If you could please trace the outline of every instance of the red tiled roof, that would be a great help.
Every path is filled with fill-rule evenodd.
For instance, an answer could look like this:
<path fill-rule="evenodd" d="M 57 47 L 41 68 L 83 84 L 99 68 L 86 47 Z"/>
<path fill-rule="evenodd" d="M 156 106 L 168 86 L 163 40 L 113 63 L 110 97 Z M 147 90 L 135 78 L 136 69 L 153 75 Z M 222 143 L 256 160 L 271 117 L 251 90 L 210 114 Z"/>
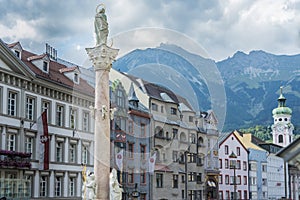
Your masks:
<path fill-rule="evenodd" d="M 68 68 L 66 66 L 57 62 L 50 60 L 49 65 L 49 73 L 45 73 L 43 72 L 31 62 L 27 59 L 31 57 L 37 58 L 45 54 L 39 55 L 37 55 L 25 50 L 23 50 L 21 55 L 23 63 L 27 65 L 36 75 L 42 77 L 47 80 L 51 81 L 69 88 L 73 88 L 73 89 L 88 95 L 94 96 L 95 89 L 90 85 L 88 84 L 86 80 L 82 79 L 80 79 L 80 84 L 76 84 L 62 73 L 60 73 L 60 70 Z"/>

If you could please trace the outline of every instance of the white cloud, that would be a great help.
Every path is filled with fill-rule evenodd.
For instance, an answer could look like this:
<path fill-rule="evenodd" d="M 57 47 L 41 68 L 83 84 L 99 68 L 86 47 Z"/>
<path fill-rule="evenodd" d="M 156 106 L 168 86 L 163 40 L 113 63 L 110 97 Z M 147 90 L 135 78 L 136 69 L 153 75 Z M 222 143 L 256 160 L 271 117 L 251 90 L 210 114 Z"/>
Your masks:
<path fill-rule="evenodd" d="M 300 8 L 300 0 L 247 0 L 243 1 L 233 0 L 220 1 L 216 0 L 183 1 L 177 0 L 171 1 L 151 0 L 130 0 L 114 1 L 104 0 L 109 24 L 110 38 L 133 30 L 146 28 L 163 29 L 181 33 L 197 43 L 203 46 L 212 58 L 219 60 L 230 56 L 238 50 L 247 51 L 255 49 L 260 49 L 274 53 L 290 54 L 299 52 L 300 41 L 299 37 L 300 27 L 300 16 L 298 15 Z M 58 49 L 59 55 L 69 55 L 68 59 L 78 61 L 87 59 L 84 50 L 81 55 L 71 53 L 76 50 L 78 45 L 84 48 L 94 44 L 93 33 L 93 23 L 96 7 L 100 2 L 96 0 L 84 1 L 77 0 L 69 1 L 51 0 L 39 1 L 29 0 L 21 6 L 18 0 L 0 0 L 2 5 L 0 9 L 0 36 L 5 42 L 27 41 L 28 47 L 35 48 L 34 45 L 43 46 L 45 42 L 51 43 Z M 163 42 L 168 35 L 153 35 L 148 32 L 143 35 L 138 35 L 133 38 L 120 42 L 118 47 L 126 49 L 122 52 L 130 51 L 129 46 L 146 46 L 150 44 Z M 130 45 L 127 41 L 131 42 L 138 45 Z M 30 47 L 28 40 L 32 40 Z M 173 38 L 167 40 L 173 41 Z"/>

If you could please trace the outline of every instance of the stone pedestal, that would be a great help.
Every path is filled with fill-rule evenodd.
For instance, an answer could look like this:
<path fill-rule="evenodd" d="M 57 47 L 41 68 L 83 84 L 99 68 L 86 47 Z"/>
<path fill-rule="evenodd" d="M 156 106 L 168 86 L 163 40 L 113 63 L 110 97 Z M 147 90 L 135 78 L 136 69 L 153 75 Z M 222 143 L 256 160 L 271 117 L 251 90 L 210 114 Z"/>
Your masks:
<path fill-rule="evenodd" d="M 95 119 L 94 142 L 94 171 L 96 183 L 96 200 L 109 200 L 109 186 L 110 164 L 110 109 L 109 86 L 109 72 L 111 68 L 112 63 L 115 59 L 117 55 L 119 50 L 108 47 L 106 44 L 102 44 L 93 48 L 86 48 L 87 53 L 93 63 L 96 75 L 95 76 L 95 102 L 94 115 Z"/>

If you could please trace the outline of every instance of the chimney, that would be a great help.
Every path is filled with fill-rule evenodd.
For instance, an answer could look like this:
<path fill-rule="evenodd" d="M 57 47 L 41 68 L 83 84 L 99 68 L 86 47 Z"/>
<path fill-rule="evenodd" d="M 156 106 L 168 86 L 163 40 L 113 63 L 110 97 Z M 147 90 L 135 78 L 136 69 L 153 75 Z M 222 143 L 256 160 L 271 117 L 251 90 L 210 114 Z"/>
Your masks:
<path fill-rule="evenodd" d="M 46 45 L 46 53 L 49 57 L 51 59 L 57 61 L 57 51 L 54 47 L 50 46 L 47 42 Z"/>

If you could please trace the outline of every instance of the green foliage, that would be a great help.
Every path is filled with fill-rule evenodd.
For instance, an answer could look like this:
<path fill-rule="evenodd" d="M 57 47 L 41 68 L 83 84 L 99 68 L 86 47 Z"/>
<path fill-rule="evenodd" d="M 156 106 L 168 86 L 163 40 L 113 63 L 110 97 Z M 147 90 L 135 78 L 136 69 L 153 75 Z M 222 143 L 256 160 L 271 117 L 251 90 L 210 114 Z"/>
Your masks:
<path fill-rule="evenodd" d="M 271 129 L 271 127 L 270 126 L 256 125 L 257 126 L 241 129 L 239 131 L 247 133 L 250 133 L 255 136 L 264 141 L 268 141 L 272 140 Z"/>

